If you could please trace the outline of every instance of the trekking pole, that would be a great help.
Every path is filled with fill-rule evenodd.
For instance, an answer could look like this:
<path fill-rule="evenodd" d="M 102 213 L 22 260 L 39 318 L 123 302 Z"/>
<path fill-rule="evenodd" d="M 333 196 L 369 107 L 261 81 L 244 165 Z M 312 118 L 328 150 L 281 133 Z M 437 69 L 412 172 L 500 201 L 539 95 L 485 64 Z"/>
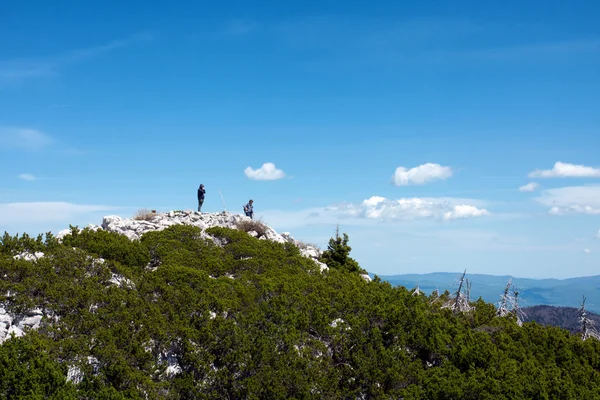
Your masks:
<path fill-rule="evenodd" d="M 219 188 L 218 191 L 222 199 L 222 200 L 224 207 L 225 212 L 227 211 L 225 202 L 222 194 Z"/>

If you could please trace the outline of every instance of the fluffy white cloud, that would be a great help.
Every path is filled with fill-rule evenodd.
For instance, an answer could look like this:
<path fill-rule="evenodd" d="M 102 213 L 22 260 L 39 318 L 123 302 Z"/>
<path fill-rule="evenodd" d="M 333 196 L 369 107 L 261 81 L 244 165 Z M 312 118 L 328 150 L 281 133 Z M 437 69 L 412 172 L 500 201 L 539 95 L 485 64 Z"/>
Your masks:
<path fill-rule="evenodd" d="M 528 177 L 541 178 L 566 177 L 600 177 L 600 169 L 586 166 L 560 162 L 556 162 L 553 168 L 549 170 L 536 170 L 530 173 Z"/>
<path fill-rule="evenodd" d="M 553 215 L 583 214 L 594 215 L 600 215 L 600 186 L 573 186 L 546 190 L 541 192 L 541 196 L 536 199 L 542 205 L 549 207 L 549 213 Z"/>
<path fill-rule="evenodd" d="M 257 169 L 252 169 L 251 167 L 247 167 L 244 171 L 244 173 L 249 179 L 258 180 L 276 180 L 281 179 L 285 177 L 285 173 L 281 170 L 276 168 L 275 164 L 268 162 L 263 164 L 261 168 Z"/>
<path fill-rule="evenodd" d="M 50 145 L 53 141 L 53 139 L 47 135 L 37 130 L 21 128 L 0 128 L 0 148 L 4 147 L 9 148 L 18 148 L 30 150 L 39 150 Z"/>
<path fill-rule="evenodd" d="M 592 252 L 590 249 L 586 248 L 585 247 L 584 252 L 588 254 Z"/>
<path fill-rule="evenodd" d="M 451 211 L 444 213 L 444 219 L 447 220 L 459 219 L 484 216 L 491 214 L 485 209 L 478 209 L 477 207 L 470 205 L 455 205 Z"/>
<path fill-rule="evenodd" d="M 427 218 L 445 220 L 451 220 L 485 216 L 490 214 L 486 209 L 480 208 L 470 204 L 465 204 L 462 199 L 440 198 L 404 198 L 396 200 L 392 200 L 378 196 L 374 196 L 358 204 L 345 204 L 337 206 L 328 207 L 326 211 L 334 213 L 343 217 L 365 218 L 375 220 L 410 220 Z"/>
<path fill-rule="evenodd" d="M 409 169 L 402 167 L 397 168 L 392 178 L 392 182 L 397 186 L 400 186 L 414 184 L 424 184 L 430 181 L 441 179 L 446 179 L 452 176 L 452 171 L 451 167 L 443 166 L 433 163 L 428 163 Z"/>
<path fill-rule="evenodd" d="M 36 177 L 34 175 L 30 174 L 20 174 L 18 177 L 18 178 L 23 180 L 32 181 L 36 180 Z"/>
<path fill-rule="evenodd" d="M 540 185 L 534 182 L 530 182 L 532 183 L 529 183 L 520 187 L 519 186 L 519 191 L 522 192 L 532 192 L 538 189 Z"/>

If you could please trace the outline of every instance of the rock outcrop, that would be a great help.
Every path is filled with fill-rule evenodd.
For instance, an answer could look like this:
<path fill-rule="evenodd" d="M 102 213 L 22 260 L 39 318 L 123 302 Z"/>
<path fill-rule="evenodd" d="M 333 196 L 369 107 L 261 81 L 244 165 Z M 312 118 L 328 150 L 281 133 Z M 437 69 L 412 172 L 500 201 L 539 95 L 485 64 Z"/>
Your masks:
<path fill-rule="evenodd" d="M 139 240 L 144 233 L 152 231 L 159 231 L 173 225 L 190 225 L 198 227 L 202 230 L 203 237 L 214 240 L 211 236 L 205 233 L 205 229 L 216 226 L 237 229 L 240 224 L 246 222 L 253 222 L 250 218 L 242 215 L 225 212 L 215 213 L 203 213 L 192 211 L 171 211 L 164 213 L 156 213 L 148 220 L 139 220 L 120 217 L 115 215 L 105 216 L 101 226 L 93 225 L 88 225 L 87 228 L 95 230 L 102 229 L 107 231 L 114 232 L 127 236 L 131 240 Z M 293 243 L 299 247 L 302 255 L 315 261 L 323 271 L 329 269 L 326 265 L 318 260 L 322 252 L 314 246 L 306 245 L 295 239 L 287 232 L 279 234 L 272 228 L 265 225 L 262 234 L 251 230 L 247 233 L 262 240 L 269 240 L 280 243 Z M 60 239 L 69 234 L 70 230 L 66 229 L 59 232 L 56 236 Z"/>
<path fill-rule="evenodd" d="M 43 315 L 42 311 L 39 309 L 35 309 L 27 312 L 21 315 L 14 316 L 9 313 L 2 307 L 0 307 L 0 345 L 13 334 L 17 337 L 23 336 L 28 329 L 37 329 L 40 325 Z"/>

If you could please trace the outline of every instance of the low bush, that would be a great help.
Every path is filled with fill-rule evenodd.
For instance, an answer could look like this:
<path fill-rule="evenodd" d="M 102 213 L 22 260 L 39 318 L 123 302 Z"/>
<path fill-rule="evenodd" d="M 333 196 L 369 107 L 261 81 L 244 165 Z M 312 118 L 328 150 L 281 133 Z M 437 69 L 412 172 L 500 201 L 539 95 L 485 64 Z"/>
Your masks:
<path fill-rule="evenodd" d="M 144 266 L 149 262 L 150 256 L 147 248 L 138 241 L 131 241 L 125 236 L 114 232 L 110 232 L 102 230 L 94 230 L 87 228 L 80 230 L 76 227 L 72 227 L 71 234 L 64 237 L 63 240 L 64 245 L 80 248 L 108 260 L 117 261 L 125 265 L 132 266 Z"/>

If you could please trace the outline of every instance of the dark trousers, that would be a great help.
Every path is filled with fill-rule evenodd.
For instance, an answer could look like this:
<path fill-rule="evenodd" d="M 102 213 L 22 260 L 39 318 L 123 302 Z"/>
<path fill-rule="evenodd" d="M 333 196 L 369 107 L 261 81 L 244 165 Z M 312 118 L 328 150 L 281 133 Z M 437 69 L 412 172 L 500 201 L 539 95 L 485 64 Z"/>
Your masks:
<path fill-rule="evenodd" d="M 201 212 L 201 208 L 203 204 L 204 200 L 204 198 L 202 198 L 200 199 L 199 197 L 198 202 L 198 212 Z"/>

